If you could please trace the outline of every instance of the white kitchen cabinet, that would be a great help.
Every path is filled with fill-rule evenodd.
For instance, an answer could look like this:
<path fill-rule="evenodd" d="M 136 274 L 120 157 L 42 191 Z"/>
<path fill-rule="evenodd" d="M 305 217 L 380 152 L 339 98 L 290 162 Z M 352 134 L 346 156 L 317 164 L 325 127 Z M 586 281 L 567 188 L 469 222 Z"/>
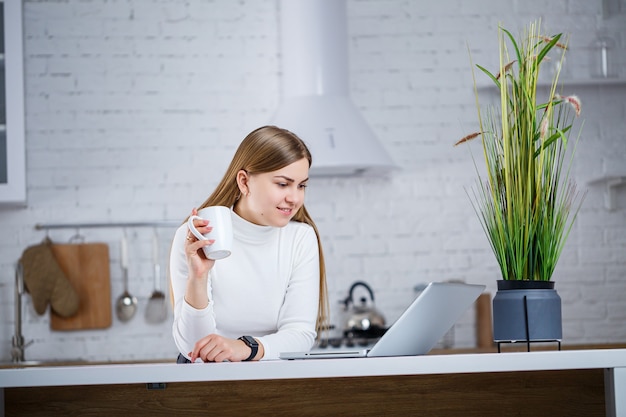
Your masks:
<path fill-rule="evenodd" d="M 0 154 L 0 204 L 26 204 L 25 163 L 24 100 L 23 43 L 22 0 L 6 0 L 0 2 L 0 11 L 2 15 L 0 19 L 1 28 L 0 33 Z"/>

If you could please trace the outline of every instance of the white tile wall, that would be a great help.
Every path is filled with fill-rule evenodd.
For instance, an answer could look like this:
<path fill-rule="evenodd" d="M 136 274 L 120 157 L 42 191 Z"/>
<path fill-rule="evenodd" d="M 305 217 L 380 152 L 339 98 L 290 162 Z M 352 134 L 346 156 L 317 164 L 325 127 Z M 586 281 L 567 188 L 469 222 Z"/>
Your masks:
<path fill-rule="evenodd" d="M 268 122 L 279 101 L 280 61 L 277 27 L 277 1 L 181 1 L 26 0 L 24 6 L 25 40 L 28 206 L 21 208 L 0 207 L 0 360 L 9 360 L 14 325 L 13 268 L 25 247 L 40 242 L 46 234 L 33 228 L 36 223 L 179 220 L 206 197 L 216 183 L 239 142 L 251 129 Z M 401 169 L 388 178 L 313 180 L 307 202 L 324 238 L 334 322 L 340 324 L 339 301 L 357 278 L 372 284 L 379 308 L 391 323 L 414 297 L 413 286 L 423 282 L 456 279 L 485 284 L 493 292 L 499 272 L 464 189 L 475 182 L 469 147 L 453 148 L 455 140 L 476 129 L 468 48 L 475 62 L 491 67 L 496 61 L 496 33 L 499 22 L 515 32 L 538 17 L 549 30 L 571 32 L 568 77 L 584 80 L 590 72 L 589 46 L 598 30 L 606 27 L 616 39 L 621 78 L 625 78 L 626 14 L 602 19 L 600 1 L 577 0 L 543 1 L 488 0 L 429 2 L 402 0 L 349 0 L 350 78 L 353 99 Z M 556 272 L 557 289 L 563 300 L 565 343 L 626 342 L 626 187 L 616 189 L 616 210 L 605 210 L 603 187 L 586 185 L 590 179 L 613 174 L 626 175 L 626 85 L 608 87 L 578 86 L 567 90 L 582 97 L 585 123 L 576 158 L 574 178 L 588 194 Z M 34 342 L 26 351 L 27 359 L 119 360 L 173 358 L 176 354 L 168 324 L 153 326 L 143 321 L 143 309 L 151 292 L 150 229 L 128 229 L 131 243 L 130 290 L 140 299 L 140 312 L 130 323 L 115 322 L 107 331 L 50 332 L 48 315 L 37 316 L 26 296 L 22 334 Z M 121 229 L 80 229 L 86 240 L 110 244 L 113 300 L 123 291 L 118 249 Z M 460 321 L 456 346 L 471 346 L 474 342 L 471 313 Z M 66 242 L 76 230 L 52 230 L 49 235 L 55 241 Z M 160 239 L 165 253 L 172 229 L 160 229 Z"/>

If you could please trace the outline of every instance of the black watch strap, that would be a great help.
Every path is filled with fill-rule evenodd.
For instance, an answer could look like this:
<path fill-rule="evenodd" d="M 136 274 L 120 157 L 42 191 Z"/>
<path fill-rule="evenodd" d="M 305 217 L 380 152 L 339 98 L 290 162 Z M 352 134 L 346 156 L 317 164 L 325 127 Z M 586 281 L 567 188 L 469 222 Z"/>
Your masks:
<path fill-rule="evenodd" d="M 242 336 L 237 340 L 241 340 L 251 349 L 251 353 L 250 356 L 246 359 L 243 361 L 249 361 L 253 359 L 257 354 L 258 350 L 258 342 L 253 337 L 249 336 Z"/>

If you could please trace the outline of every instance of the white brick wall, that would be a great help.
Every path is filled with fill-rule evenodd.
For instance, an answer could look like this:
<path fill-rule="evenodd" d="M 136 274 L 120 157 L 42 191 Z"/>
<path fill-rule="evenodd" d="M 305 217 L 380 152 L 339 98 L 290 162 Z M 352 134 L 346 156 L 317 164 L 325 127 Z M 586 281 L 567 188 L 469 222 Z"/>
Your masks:
<path fill-rule="evenodd" d="M 41 242 L 46 233 L 34 229 L 35 223 L 55 223 L 184 219 L 191 207 L 203 201 L 220 177 L 236 146 L 248 131 L 268 122 L 279 101 L 280 69 L 276 0 L 233 2 L 229 0 L 181 3 L 177 1 L 26 0 L 24 5 L 25 41 L 28 205 L 23 208 L 0 207 L 0 360 L 9 360 L 14 321 L 13 268 L 25 247 Z M 468 148 L 452 148 L 454 141 L 476 128 L 468 48 L 475 62 L 491 67 L 496 61 L 496 28 L 500 22 L 515 32 L 538 16 L 552 32 L 570 31 L 569 77 L 583 79 L 590 73 L 588 47 L 599 28 L 607 27 L 616 39 L 622 67 L 626 64 L 626 14 L 602 20 L 600 3 L 583 0 L 539 1 L 490 0 L 431 2 L 400 0 L 349 0 L 350 80 L 353 99 L 401 170 L 384 179 L 314 179 L 309 189 L 308 204 L 322 233 L 326 254 L 333 317 L 338 325 L 341 314 L 338 303 L 354 280 L 366 280 L 375 290 L 378 308 L 393 322 L 414 296 L 413 286 L 423 282 L 456 279 L 485 284 L 494 292 L 499 270 L 463 188 L 474 184 L 474 170 Z M 588 180 L 608 174 L 626 175 L 626 85 L 608 87 L 578 86 L 570 89 L 583 99 L 584 130 L 576 160 L 574 179 L 589 192 L 554 277 L 563 302 L 565 343 L 626 342 L 626 188 L 616 189 L 616 211 L 605 210 L 603 187 L 586 185 Z M 50 332 L 48 315 L 36 316 L 29 298 L 25 297 L 23 335 L 35 342 L 26 350 L 27 359 L 121 360 L 175 358 L 169 323 L 152 327 L 143 321 L 143 309 L 152 289 L 149 229 L 129 229 L 131 290 L 140 300 L 140 311 L 130 323 L 115 322 L 107 331 Z M 110 244 L 112 299 L 123 291 L 119 254 L 120 229 L 80 229 L 88 241 Z M 468 311 L 457 332 L 457 346 L 473 345 L 472 318 Z M 66 242 L 76 230 L 52 230 L 49 234 L 54 241 Z M 159 230 L 163 251 L 169 246 L 172 229 Z"/>

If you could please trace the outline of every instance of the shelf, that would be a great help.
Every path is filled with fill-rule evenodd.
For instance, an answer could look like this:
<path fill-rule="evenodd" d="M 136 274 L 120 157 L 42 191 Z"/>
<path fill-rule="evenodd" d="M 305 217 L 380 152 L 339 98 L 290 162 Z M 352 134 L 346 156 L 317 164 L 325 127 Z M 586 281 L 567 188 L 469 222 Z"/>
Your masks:
<path fill-rule="evenodd" d="M 559 80 L 559 85 L 564 86 L 581 86 L 585 87 L 587 86 L 591 87 L 596 86 L 605 86 L 626 85 L 626 79 L 622 78 L 614 77 L 616 78 L 600 78 L 578 79 L 563 79 Z M 539 83 L 539 87 L 551 87 L 551 83 Z"/>
<path fill-rule="evenodd" d="M 98 223 L 76 223 L 54 224 L 35 224 L 35 230 L 62 229 L 73 229 L 96 228 L 120 228 L 151 227 L 178 227 L 183 223 L 180 221 L 173 221 L 164 220 L 160 221 L 138 222 L 120 222 Z"/>
<path fill-rule="evenodd" d="M 584 87 L 607 86 L 626 86 L 626 78 L 619 78 L 597 78 L 575 79 L 559 79 L 559 87 Z M 497 91 L 495 84 L 486 84 L 484 85 L 478 85 L 477 90 L 490 90 Z M 540 82 L 536 85 L 542 89 L 546 89 L 550 88 L 552 84 L 548 82 Z"/>

